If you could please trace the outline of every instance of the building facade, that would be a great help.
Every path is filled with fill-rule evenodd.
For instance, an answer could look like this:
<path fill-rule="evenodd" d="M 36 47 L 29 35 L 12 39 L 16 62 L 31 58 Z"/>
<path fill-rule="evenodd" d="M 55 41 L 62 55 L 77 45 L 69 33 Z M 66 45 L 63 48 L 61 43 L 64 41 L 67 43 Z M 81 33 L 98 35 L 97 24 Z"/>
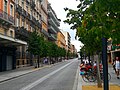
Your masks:
<path fill-rule="evenodd" d="M 65 37 L 61 31 L 60 30 L 57 34 L 57 41 L 56 42 L 59 47 L 66 49 L 66 44 Z"/>
<path fill-rule="evenodd" d="M 15 38 L 19 40 L 21 40 L 27 42 L 28 36 L 29 38 L 29 33 L 34 31 L 36 30 L 40 35 L 40 30 L 42 29 L 41 18 L 41 5 L 40 7 L 41 3 L 40 0 L 15 0 Z M 30 65 L 32 63 L 30 59 L 31 58 L 29 53 L 27 51 L 27 45 L 21 45 L 23 46 L 18 46 L 17 49 L 17 62 L 16 64 L 19 68 L 19 66 L 23 66 Z"/>
<path fill-rule="evenodd" d="M 27 43 L 21 40 L 16 39 L 15 36 L 16 38 L 14 27 L 15 29 L 15 17 L 14 13 L 15 9 L 15 1 L 13 0 L 0 0 L 0 71 L 4 71 L 14 69 L 16 68 L 16 54 L 17 46 L 24 45 L 28 44 Z"/>
<path fill-rule="evenodd" d="M 4 71 L 14 69 L 17 67 L 19 67 L 29 65 L 33 65 L 33 60 L 35 57 L 27 51 L 27 41 L 29 37 L 29 34 L 34 31 L 37 31 L 39 35 L 43 36 L 45 40 L 48 40 L 54 42 L 57 40 L 57 32 L 59 32 L 60 21 L 57 17 L 54 11 L 51 6 L 48 2 L 47 0 L 0 0 L 0 71 Z"/>
<path fill-rule="evenodd" d="M 71 48 L 70 52 L 72 53 L 76 53 L 75 48 L 76 47 L 72 44 L 71 43 Z"/>
<path fill-rule="evenodd" d="M 41 11 L 42 23 L 42 27 L 41 31 L 42 35 L 44 38 L 44 39 L 48 40 L 49 35 L 48 32 L 48 11 L 47 13 L 48 1 L 46 0 L 41 0 Z"/>
<path fill-rule="evenodd" d="M 71 38 L 70 34 L 66 31 L 61 30 L 61 31 L 65 37 L 66 45 L 66 50 L 69 51 L 71 50 Z"/>
<path fill-rule="evenodd" d="M 50 3 L 48 3 L 48 27 L 49 37 L 49 41 L 55 42 L 57 39 L 57 32 L 61 31 L 60 30 L 59 28 L 60 24 L 60 19 L 57 18 L 56 14 L 52 8 Z"/>

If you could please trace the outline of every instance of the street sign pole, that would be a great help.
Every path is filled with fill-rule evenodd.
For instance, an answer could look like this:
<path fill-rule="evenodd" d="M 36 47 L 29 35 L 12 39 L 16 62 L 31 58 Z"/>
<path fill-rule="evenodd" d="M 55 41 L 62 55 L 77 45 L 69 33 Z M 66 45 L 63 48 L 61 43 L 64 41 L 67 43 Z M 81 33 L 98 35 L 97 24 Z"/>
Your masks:
<path fill-rule="evenodd" d="M 107 39 L 103 37 L 102 40 L 102 57 L 103 69 L 103 73 L 104 77 L 103 75 L 104 83 L 104 90 L 109 90 L 109 86 L 108 77 L 108 68 L 107 55 Z"/>

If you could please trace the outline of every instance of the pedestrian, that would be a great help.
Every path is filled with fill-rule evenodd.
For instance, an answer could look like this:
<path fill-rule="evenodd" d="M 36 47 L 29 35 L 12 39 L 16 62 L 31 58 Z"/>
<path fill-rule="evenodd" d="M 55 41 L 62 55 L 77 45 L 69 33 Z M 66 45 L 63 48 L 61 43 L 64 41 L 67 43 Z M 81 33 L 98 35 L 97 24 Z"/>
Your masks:
<path fill-rule="evenodd" d="M 115 59 L 113 59 L 113 64 L 112 62 L 113 68 L 113 69 L 115 72 L 116 74 L 116 69 L 115 65 L 116 67 L 115 63 L 116 63 Z"/>
<path fill-rule="evenodd" d="M 115 65 L 117 78 L 118 80 L 119 78 L 120 66 L 120 62 L 119 57 L 116 57 L 115 60 Z"/>

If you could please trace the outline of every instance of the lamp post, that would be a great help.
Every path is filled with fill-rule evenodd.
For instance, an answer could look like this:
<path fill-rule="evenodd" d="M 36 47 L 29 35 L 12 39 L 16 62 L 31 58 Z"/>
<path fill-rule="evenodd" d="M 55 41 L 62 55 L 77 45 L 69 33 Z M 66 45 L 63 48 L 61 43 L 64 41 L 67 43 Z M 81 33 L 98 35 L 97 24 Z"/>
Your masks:
<path fill-rule="evenodd" d="M 103 72 L 104 78 L 103 76 L 104 82 L 104 90 L 109 90 L 109 86 L 108 77 L 108 68 L 107 55 L 107 39 L 103 37 L 102 40 L 102 58 L 103 68 Z"/>

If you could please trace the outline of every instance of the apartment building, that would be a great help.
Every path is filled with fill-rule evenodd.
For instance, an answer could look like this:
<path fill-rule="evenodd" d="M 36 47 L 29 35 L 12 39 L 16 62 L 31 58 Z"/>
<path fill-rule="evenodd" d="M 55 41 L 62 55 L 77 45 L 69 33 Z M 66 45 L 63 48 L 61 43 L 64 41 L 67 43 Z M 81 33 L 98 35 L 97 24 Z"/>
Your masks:
<path fill-rule="evenodd" d="M 70 52 L 73 53 L 75 53 L 75 47 L 72 43 L 71 45 L 71 49 Z"/>
<path fill-rule="evenodd" d="M 60 21 L 57 17 L 54 11 L 50 5 L 47 0 L 0 0 L 0 71 L 2 71 L 14 69 L 17 67 L 15 66 L 19 67 L 29 65 L 33 65 L 33 60 L 35 57 L 27 51 L 26 52 L 28 45 L 27 47 L 27 42 L 29 35 L 30 32 L 36 31 L 47 40 L 54 42 L 57 40 L 57 32 L 59 31 Z M 47 26 L 50 25 L 49 27 Z M 52 27 L 54 28 L 51 28 Z"/>
<path fill-rule="evenodd" d="M 60 30 L 59 28 L 60 24 L 60 19 L 58 19 L 56 14 L 52 8 L 50 3 L 48 3 L 48 27 L 49 37 L 49 41 L 55 42 L 57 39 L 57 32 L 61 31 Z"/>
<path fill-rule="evenodd" d="M 71 50 L 71 38 L 70 34 L 66 31 L 61 30 L 61 31 L 65 37 L 66 43 L 66 50 L 69 51 Z"/>
<path fill-rule="evenodd" d="M 15 0 L 15 38 L 26 42 L 29 36 L 29 33 L 34 31 L 36 30 L 40 35 L 41 28 L 42 30 L 41 17 L 41 1 L 39 0 Z M 17 49 L 17 58 L 16 56 L 17 60 L 16 65 L 19 66 L 29 65 L 33 63 L 32 62 L 31 58 L 32 58 L 28 52 L 26 51 L 27 49 L 27 45 L 21 45 L 23 46 L 18 46 Z"/>
<path fill-rule="evenodd" d="M 57 41 L 56 42 L 59 47 L 67 49 L 66 48 L 66 44 L 65 37 L 61 31 L 60 30 L 57 34 Z"/>
<path fill-rule="evenodd" d="M 44 39 L 48 40 L 49 35 L 48 32 L 48 14 L 47 9 L 48 5 L 47 7 L 48 3 L 48 0 L 41 0 L 41 10 L 42 24 L 42 30 L 41 28 L 42 35 L 44 38 Z"/>
<path fill-rule="evenodd" d="M 15 25 L 13 24 L 15 24 L 14 20 L 15 22 L 15 17 L 14 13 L 15 9 L 14 10 L 15 4 L 14 0 L 0 0 L 0 71 L 4 71 L 14 69 L 16 68 L 16 49 L 17 49 L 16 47 L 20 45 L 26 45 L 27 43 L 21 40 L 16 39 L 15 36 L 15 30 L 14 32 Z"/>

